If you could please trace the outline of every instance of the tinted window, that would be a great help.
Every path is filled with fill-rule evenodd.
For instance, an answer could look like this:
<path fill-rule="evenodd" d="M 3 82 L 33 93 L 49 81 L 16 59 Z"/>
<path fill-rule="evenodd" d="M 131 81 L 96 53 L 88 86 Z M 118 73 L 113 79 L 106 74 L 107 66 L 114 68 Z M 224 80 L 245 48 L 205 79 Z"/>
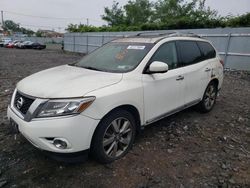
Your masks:
<path fill-rule="evenodd" d="M 214 49 L 209 43 L 205 42 L 197 42 L 198 45 L 201 50 L 202 54 L 203 52 L 204 59 L 209 59 L 214 58 L 216 57 L 216 53 Z"/>
<path fill-rule="evenodd" d="M 175 42 L 168 42 L 170 43 L 166 43 L 160 46 L 151 59 L 151 62 L 156 61 L 160 61 L 168 64 L 169 68 L 169 69 L 173 69 L 177 67 L 177 54 L 176 49 Z"/>
<path fill-rule="evenodd" d="M 192 41 L 178 41 L 178 49 L 180 53 L 181 58 L 181 62 L 180 62 L 179 66 L 185 66 L 193 64 L 198 62 L 203 59 L 202 58 L 200 50 L 196 42 Z"/>

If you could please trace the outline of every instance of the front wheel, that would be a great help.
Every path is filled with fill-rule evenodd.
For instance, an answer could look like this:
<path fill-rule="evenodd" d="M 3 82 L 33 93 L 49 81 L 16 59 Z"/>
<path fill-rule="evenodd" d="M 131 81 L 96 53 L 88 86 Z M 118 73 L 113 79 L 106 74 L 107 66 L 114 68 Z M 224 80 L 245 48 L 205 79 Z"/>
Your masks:
<path fill-rule="evenodd" d="M 127 154 L 132 147 L 134 141 L 136 130 L 136 126 L 134 118 L 128 111 L 124 110 L 116 110 L 104 118 L 100 123 L 97 128 L 93 138 L 91 147 L 92 155 L 96 160 L 102 163 L 109 163 L 122 157 Z"/>
<path fill-rule="evenodd" d="M 214 82 L 210 82 L 206 89 L 204 94 L 203 97 L 202 101 L 199 103 L 199 107 L 200 111 L 204 113 L 208 112 L 212 110 L 216 102 L 217 94 L 218 91 L 217 86 Z"/>

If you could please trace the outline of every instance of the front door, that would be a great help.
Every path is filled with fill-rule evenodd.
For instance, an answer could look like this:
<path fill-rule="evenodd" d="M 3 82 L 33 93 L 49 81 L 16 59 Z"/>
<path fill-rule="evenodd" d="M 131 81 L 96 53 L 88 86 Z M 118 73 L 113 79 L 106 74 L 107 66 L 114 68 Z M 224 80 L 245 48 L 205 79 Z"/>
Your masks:
<path fill-rule="evenodd" d="M 183 105 L 184 101 L 183 93 L 185 85 L 184 84 L 182 74 L 182 68 L 178 68 L 177 62 L 178 61 L 175 42 L 167 42 L 160 46 L 151 59 L 150 62 L 151 63 L 154 61 L 159 61 L 167 63 L 169 67 L 169 71 L 165 73 L 147 74 L 143 74 L 142 80 L 143 84 L 144 92 L 144 108 L 146 124 L 154 121 L 155 120 L 159 119 L 165 115 L 174 111 L 178 108 Z"/>

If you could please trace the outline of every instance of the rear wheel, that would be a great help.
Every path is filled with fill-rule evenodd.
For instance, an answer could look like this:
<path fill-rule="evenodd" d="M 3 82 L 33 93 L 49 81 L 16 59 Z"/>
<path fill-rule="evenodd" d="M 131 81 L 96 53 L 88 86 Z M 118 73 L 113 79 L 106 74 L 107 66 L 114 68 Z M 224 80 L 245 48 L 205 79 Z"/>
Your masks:
<path fill-rule="evenodd" d="M 114 161 L 126 155 L 131 148 L 134 141 L 136 130 L 136 126 L 134 118 L 128 111 L 122 110 L 116 110 L 107 116 L 102 120 L 98 126 L 93 138 L 92 143 L 91 149 L 93 157 L 98 161 L 102 163 L 109 163 Z"/>
<path fill-rule="evenodd" d="M 201 112 L 205 113 L 211 111 L 213 108 L 216 102 L 217 94 L 218 91 L 217 86 L 215 83 L 216 82 L 210 82 L 206 89 L 202 100 L 199 104 L 199 108 Z"/>

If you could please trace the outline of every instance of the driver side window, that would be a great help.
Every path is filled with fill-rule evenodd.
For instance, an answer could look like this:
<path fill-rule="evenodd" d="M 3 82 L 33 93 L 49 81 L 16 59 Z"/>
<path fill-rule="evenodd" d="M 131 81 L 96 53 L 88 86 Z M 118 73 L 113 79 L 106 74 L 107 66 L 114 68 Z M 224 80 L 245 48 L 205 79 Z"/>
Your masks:
<path fill-rule="evenodd" d="M 162 44 L 157 50 L 151 59 L 151 62 L 156 61 L 160 61 L 168 64 L 169 68 L 169 70 L 176 68 L 177 68 L 177 55 L 175 42 L 169 42 Z"/>

